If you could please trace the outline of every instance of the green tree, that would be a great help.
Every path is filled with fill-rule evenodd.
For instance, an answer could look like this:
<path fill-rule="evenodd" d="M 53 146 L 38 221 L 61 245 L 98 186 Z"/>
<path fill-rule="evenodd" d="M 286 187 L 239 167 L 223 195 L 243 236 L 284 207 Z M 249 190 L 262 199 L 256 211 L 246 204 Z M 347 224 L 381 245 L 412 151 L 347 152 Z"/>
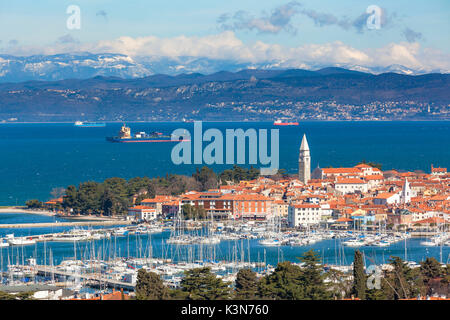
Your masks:
<path fill-rule="evenodd" d="M 242 300 L 254 300 L 257 296 L 258 286 L 257 273 L 249 269 L 241 269 L 237 274 L 235 284 L 235 298 Z"/>
<path fill-rule="evenodd" d="M 333 298 L 338 299 L 342 299 L 348 296 L 352 289 L 352 281 L 348 279 L 348 276 L 342 271 L 331 268 L 326 274 L 326 278 L 329 282 L 328 285 L 328 289 Z"/>
<path fill-rule="evenodd" d="M 202 268 L 197 268 L 185 271 L 185 275 L 181 282 L 181 290 L 186 293 L 186 299 L 191 300 L 221 300 L 230 298 L 231 290 L 228 283 L 224 282 L 213 273 L 209 267 Z"/>
<path fill-rule="evenodd" d="M 305 298 L 304 291 L 304 284 L 302 280 L 303 273 L 300 267 L 288 261 L 279 263 L 273 273 L 266 275 L 259 281 L 258 290 L 258 294 L 262 299 L 275 300 L 300 300 Z"/>
<path fill-rule="evenodd" d="M 105 188 L 100 200 L 101 204 L 101 209 L 103 213 L 103 214 L 111 216 L 114 215 L 114 207 L 115 199 L 112 193 L 109 188 Z"/>
<path fill-rule="evenodd" d="M 441 277 L 444 275 L 444 268 L 442 268 L 440 264 L 435 258 L 431 257 L 420 263 L 420 272 L 422 276 L 423 281 L 426 288 L 426 292 L 429 296 L 431 294 L 430 281 L 433 279 Z"/>
<path fill-rule="evenodd" d="M 213 170 L 206 166 L 203 166 L 200 170 L 196 169 L 196 172 L 192 175 L 194 179 L 200 183 L 203 191 L 211 189 L 217 188 L 218 184 L 218 180 L 217 176 Z"/>
<path fill-rule="evenodd" d="M 77 194 L 78 192 L 76 186 L 72 185 L 71 185 L 67 187 L 65 191 L 65 195 L 63 199 L 63 207 L 66 209 L 70 208 L 74 209 L 78 207 L 78 198 Z"/>
<path fill-rule="evenodd" d="M 387 300 L 385 293 L 385 291 L 381 289 L 368 289 L 366 292 L 366 300 Z"/>
<path fill-rule="evenodd" d="M 144 269 L 138 270 L 137 279 L 135 290 L 137 300 L 163 300 L 169 298 L 169 291 L 164 284 L 162 280 L 159 275 L 153 272 L 148 272 Z"/>
<path fill-rule="evenodd" d="M 388 286 L 384 286 L 385 294 L 388 299 L 396 299 L 394 300 L 411 298 L 425 294 L 424 290 L 423 281 L 419 268 L 415 269 L 411 269 L 400 257 L 391 257 L 390 264 L 393 267 L 392 271 L 385 273 L 384 280 Z"/>
<path fill-rule="evenodd" d="M 103 193 L 103 189 L 102 185 L 97 182 L 89 181 L 80 184 L 78 188 L 77 194 L 76 207 L 76 211 L 82 214 L 87 214 L 100 213 L 101 209 L 101 202 L 100 200 Z"/>
<path fill-rule="evenodd" d="M 366 275 L 364 271 L 364 264 L 363 257 L 362 253 L 357 249 L 354 254 L 353 271 L 353 284 L 352 293 L 358 298 L 362 300 L 366 300 L 366 283 L 367 279 Z"/>
<path fill-rule="evenodd" d="M 302 269 L 303 273 L 301 278 L 304 285 L 304 299 L 311 300 L 324 300 L 330 298 L 330 294 L 324 281 L 325 277 L 323 273 L 318 253 L 311 249 L 303 254 L 300 259 L 303 263 Z"/>
<path fill-rule="evenodd" d="M 31 209 L 36 209 L 41 208 L 43 207 L 43 203 L 40 201 L 36 199 L 32 199 L 25 202 L 26 206 Z"/>
<path fill-rule="evenodd" d="M 382 164 L 374 162 L 366 162 L 366 160 L 362 160 L 362 161 L 358 163 L 358 165 L 361 164 L 366 164 L 372 167 L 377 168 L 380 170 L 382 170 Z"/>

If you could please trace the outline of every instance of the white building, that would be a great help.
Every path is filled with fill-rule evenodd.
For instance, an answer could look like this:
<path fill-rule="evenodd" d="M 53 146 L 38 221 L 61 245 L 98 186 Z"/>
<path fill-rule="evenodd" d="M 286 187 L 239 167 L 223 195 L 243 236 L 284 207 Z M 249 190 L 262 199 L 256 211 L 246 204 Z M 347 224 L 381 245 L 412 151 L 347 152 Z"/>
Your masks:
<path fill-rule="evenodd" d="M 138 206 L 132 207 L 128 209 L 128 217 L 131 219 L 139 220 L 143 220 L 147 221 L 154 220 L 156 219 L 158 215 L 157 210 L 156 208 L 140 205 Z"/>
<path fill-rule="evenodd" d="M 290 227 L 307 226 L 321 223 L 320 222 L 322 217 L 322 210 L 320 205 L 312 204 L 298 204 L 294 205 L 290 205 L 288 211 L 288 222 Z"/>
<path fill-rule="evenodd" d="M 374 204 L 377 205 L 383 205 L 399 203 L 400 201 L 400 197 L 399 193 L 380 193 L 374 197 Z"/>
<path fill-rule="evenodd" d="M 367 182 L 361 179 L 355 178 L 341 178 L 336 181 L 335 185 L 335 189 L 343 194 L 354 193 L 358 191 L 358 192 L 365 193 L 368 191 L 368 186 Z"/>

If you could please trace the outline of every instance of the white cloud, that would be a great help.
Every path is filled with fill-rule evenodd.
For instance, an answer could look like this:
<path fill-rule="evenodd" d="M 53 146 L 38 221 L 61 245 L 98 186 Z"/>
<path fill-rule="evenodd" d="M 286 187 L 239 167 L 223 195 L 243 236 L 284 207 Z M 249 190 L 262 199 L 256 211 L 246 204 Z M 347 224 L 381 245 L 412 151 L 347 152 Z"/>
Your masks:
<path fill-rule="evenodd" d="M 14 46 L 8 46 L 5 53 L 17 55 L 48 54 L 81 52 L 102 53 L 119 53 L 135 57 L 157 56 L 164 57 L 172 57 L 188 56 L 224 60 L 232 60 L 238 62 L 261 63 L 271 63 L 286 67 L 306 68 L 304 66 L 325 65 L 353 65 L 365 67 L 384 67 L 394 64 L 398 64 L 411 68 L 427 71 L 439 69 L 446 72 L 450 72 L 450 55 L 441 51 L 430 48 L 422 48 L 418 42 L 410 42 L 391 43 L 383 47 L 360 50 L 339 41 L 321 44 L 307 44 L 296 47 L 287 47 L 277 44 L 271 44 L 260 41 L 249 44 L 244 43 L 231 31 L 225 31 L 221 33 L 200 37 L 179 36 L 171 38 L 159 38 L 154 36 L 140 37 L 122 37 L 112 40 L 106 40 L 90 43 L 75 43 L 58 41 L 50 46 L 42 47 L 34 47 L 18 45 Z"/>

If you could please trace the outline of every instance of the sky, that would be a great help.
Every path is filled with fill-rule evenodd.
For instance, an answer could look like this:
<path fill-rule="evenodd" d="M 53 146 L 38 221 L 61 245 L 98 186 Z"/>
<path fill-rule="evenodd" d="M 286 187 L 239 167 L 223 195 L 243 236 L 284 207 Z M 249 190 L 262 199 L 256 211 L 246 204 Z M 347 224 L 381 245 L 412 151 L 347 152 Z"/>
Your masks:
<path fill-rule="evenodd" d="M 297 1 L 269 0 L 230 0 L 226 1 L 208 0 L 121 0 L 15 0 L 0 0 L 0 54 L 25 55 L 68 53 L 80 51 L 122 53 L 131 56 L 190 56 L 253 62 L 276 61 L 298 67 L 308 64 L 329 62 L 367 66 L 399 64 L 414 68 L 430 70 L 438 69 L 450 71 L 450 0 L 369 0 L 301 0 Z M 73 6 L 79 8 L 79 14 L 73 19 L 75 12 L 67 9 Z"/>

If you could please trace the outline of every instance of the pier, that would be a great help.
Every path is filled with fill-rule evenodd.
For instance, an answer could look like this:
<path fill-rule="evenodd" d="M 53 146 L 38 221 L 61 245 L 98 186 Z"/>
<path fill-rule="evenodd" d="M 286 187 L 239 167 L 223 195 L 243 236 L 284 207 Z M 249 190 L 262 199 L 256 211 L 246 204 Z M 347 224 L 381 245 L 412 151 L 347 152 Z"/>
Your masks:
<path fill-rule="evenodd" d="M 85 281 L 85 284 L 90 284 L 90 286 L 96 286 L 93 284 L 103 285 L 114 288 L 122 288 L 126 290 L 134 291 L 135 285 L 131 283 L 125 282 L 120 281 L 103 277 L 99 274 L 93 273 L 76 273 L 63 271 L 55 267 L 48 266 L 42 265 L 37 265 L 32 267 L 38 276 L 47 276 L 52 274 L 56 277 L 63 278 L 78 278 Z"/>
<path fill-rule="evenodd" d="M 113 221 L 110 220 L 106 221 L 86 221 L 72 222 L 38 223 L 34 223 L 12 224 L 0 224 L 0 228 L 8 229 L 9 228 L 37 228 L 50 227 L 83 226 L 106 226 L 125 225 L 129 225 L 133 222 L 126 220 L 121 220 Z"/>

